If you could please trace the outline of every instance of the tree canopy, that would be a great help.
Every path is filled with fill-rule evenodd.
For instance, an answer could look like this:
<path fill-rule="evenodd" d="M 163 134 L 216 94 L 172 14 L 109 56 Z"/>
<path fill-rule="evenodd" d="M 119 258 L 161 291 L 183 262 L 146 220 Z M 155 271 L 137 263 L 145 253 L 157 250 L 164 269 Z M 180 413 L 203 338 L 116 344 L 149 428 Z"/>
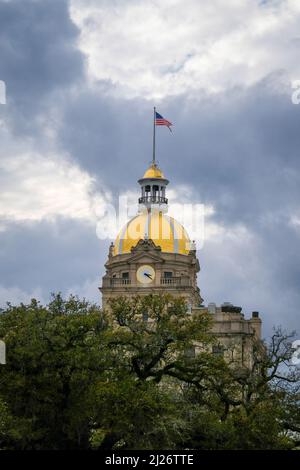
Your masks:
<path fill-rule="evenodd" d="M 9 305 L 0 315 L 0 338 L 6 342 L 7 364 L 0 366 L 0 449 L 280 449 L 298 448 L 300 440 L 300 395 L 299 368 L 291 363 L 291 336 L 280 330 L 275 331 L 268 346 L 253 342 L 253 362 L 251 367 L 235 367 L 218 354 L 211 353 L 215 339 L 211 331 L 212 319 L 207 313 L 189 314 L 184 300 L 172 298 L 168 295 L 126 298 L 120 297 L 112 300 L 109 311 L 104 312 L 98 306 L 72 296 L 65 300 L 58 294 L 53 296 L 49 304 L 44 306 L 34 299 L 30 304 Z M 195 345 L 200 346 L 195 354 Z"/>

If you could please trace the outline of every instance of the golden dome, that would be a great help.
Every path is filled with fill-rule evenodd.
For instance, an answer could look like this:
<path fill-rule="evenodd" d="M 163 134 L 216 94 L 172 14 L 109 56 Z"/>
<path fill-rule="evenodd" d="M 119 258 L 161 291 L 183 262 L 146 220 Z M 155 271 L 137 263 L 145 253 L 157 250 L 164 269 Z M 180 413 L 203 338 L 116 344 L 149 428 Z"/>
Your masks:
<path fill-rule="evenodd" d="M 114 255 L 130 253 L 132 248 L 137 245 L 139 240 L 147 238 L 152 240 L 156 245 L 161 247 L 162 252 L 183 254 L 184 255 L 188 255 L 190 250 L 190 240 L 187 233 L 182 225 L 173 218 L 161 212 L 155 211 L 147 212 L 145 211 L 132 219 L 122 228 L 118 235 L 114 244 Z"/>
<path fill-rule="evenodd" d="M 156 164 L 152 164 L 146 171 L 143 177 L 144 178 L 164 178 L 164 176 L 162 172 Z"/>

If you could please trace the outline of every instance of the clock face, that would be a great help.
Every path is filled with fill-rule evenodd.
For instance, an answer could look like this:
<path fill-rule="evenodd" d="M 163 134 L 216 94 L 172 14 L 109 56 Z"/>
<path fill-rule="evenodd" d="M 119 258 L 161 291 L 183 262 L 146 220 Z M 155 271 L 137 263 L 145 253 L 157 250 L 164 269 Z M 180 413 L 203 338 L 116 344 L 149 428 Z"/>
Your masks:
<path fill-rule="evenodd" d="M 152 266 L 148 265 L 143 265 L 139 267 L 137 271 L 137 280 L 141 283 L 145 285 L 153 283 L 153 282 L 155 278 L 155 271 Z"/>

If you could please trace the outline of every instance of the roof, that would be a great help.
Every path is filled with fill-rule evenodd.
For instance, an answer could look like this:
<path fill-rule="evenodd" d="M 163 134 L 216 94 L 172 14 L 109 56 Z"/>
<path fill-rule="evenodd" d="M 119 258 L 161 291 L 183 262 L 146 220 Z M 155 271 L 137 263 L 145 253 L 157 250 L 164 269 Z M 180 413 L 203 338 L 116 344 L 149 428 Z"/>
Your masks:
<path fill-rule="evenodd" d="M 160 246 L 162 251 L 162 252 L 183 254 L 188 255 L 191 248 L 191 243 L 188 234 L 182 225 L 172 217 L 157 211 L 152 211 L 148 212 L 144 212 L 131 219 L 120 231 L 114 243 L 114 255 L 130 253 L 132 248 L 136 246 L 139 240 L 147 238 L 152 240 L 156 246 Z"/>
<path fill-rule="evenodd" d="M 155 163 L 152 163 L 151 165 L 146 171 L 143 177 L 144 178 L 164 178 L 164 176 L 162 172 L 159 168 Z"/>

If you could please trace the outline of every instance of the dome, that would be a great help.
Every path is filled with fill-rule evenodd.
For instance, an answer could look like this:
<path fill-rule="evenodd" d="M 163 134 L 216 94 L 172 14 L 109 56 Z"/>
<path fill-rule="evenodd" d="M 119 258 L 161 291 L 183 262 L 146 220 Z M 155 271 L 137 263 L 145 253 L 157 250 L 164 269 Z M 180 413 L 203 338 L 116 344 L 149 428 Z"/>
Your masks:
<path fill-rule="evenodd" d="M 148 169 L 147 169 L 143 177 L 144 179 L 147 178 L 164 178 L 164 176 L 162 172 L 154 162 Z"/>
<path fill-rule="evenodd" d="M 161 212 L 155 211 L 149 212 L 145 211 L 132 219 L 121 229 L 114 244 L 114 255 L 130 253 L 132 248 L 137 245 L 138 241 L 141 239 L 149 238 L 154 242 L 156 246 L 160 246 L 162 251 L 168 253 L 176 253 L 185 255 L 189 254 L 191 244 L 187 233 L 182 225 L 173 218 Z"/>

